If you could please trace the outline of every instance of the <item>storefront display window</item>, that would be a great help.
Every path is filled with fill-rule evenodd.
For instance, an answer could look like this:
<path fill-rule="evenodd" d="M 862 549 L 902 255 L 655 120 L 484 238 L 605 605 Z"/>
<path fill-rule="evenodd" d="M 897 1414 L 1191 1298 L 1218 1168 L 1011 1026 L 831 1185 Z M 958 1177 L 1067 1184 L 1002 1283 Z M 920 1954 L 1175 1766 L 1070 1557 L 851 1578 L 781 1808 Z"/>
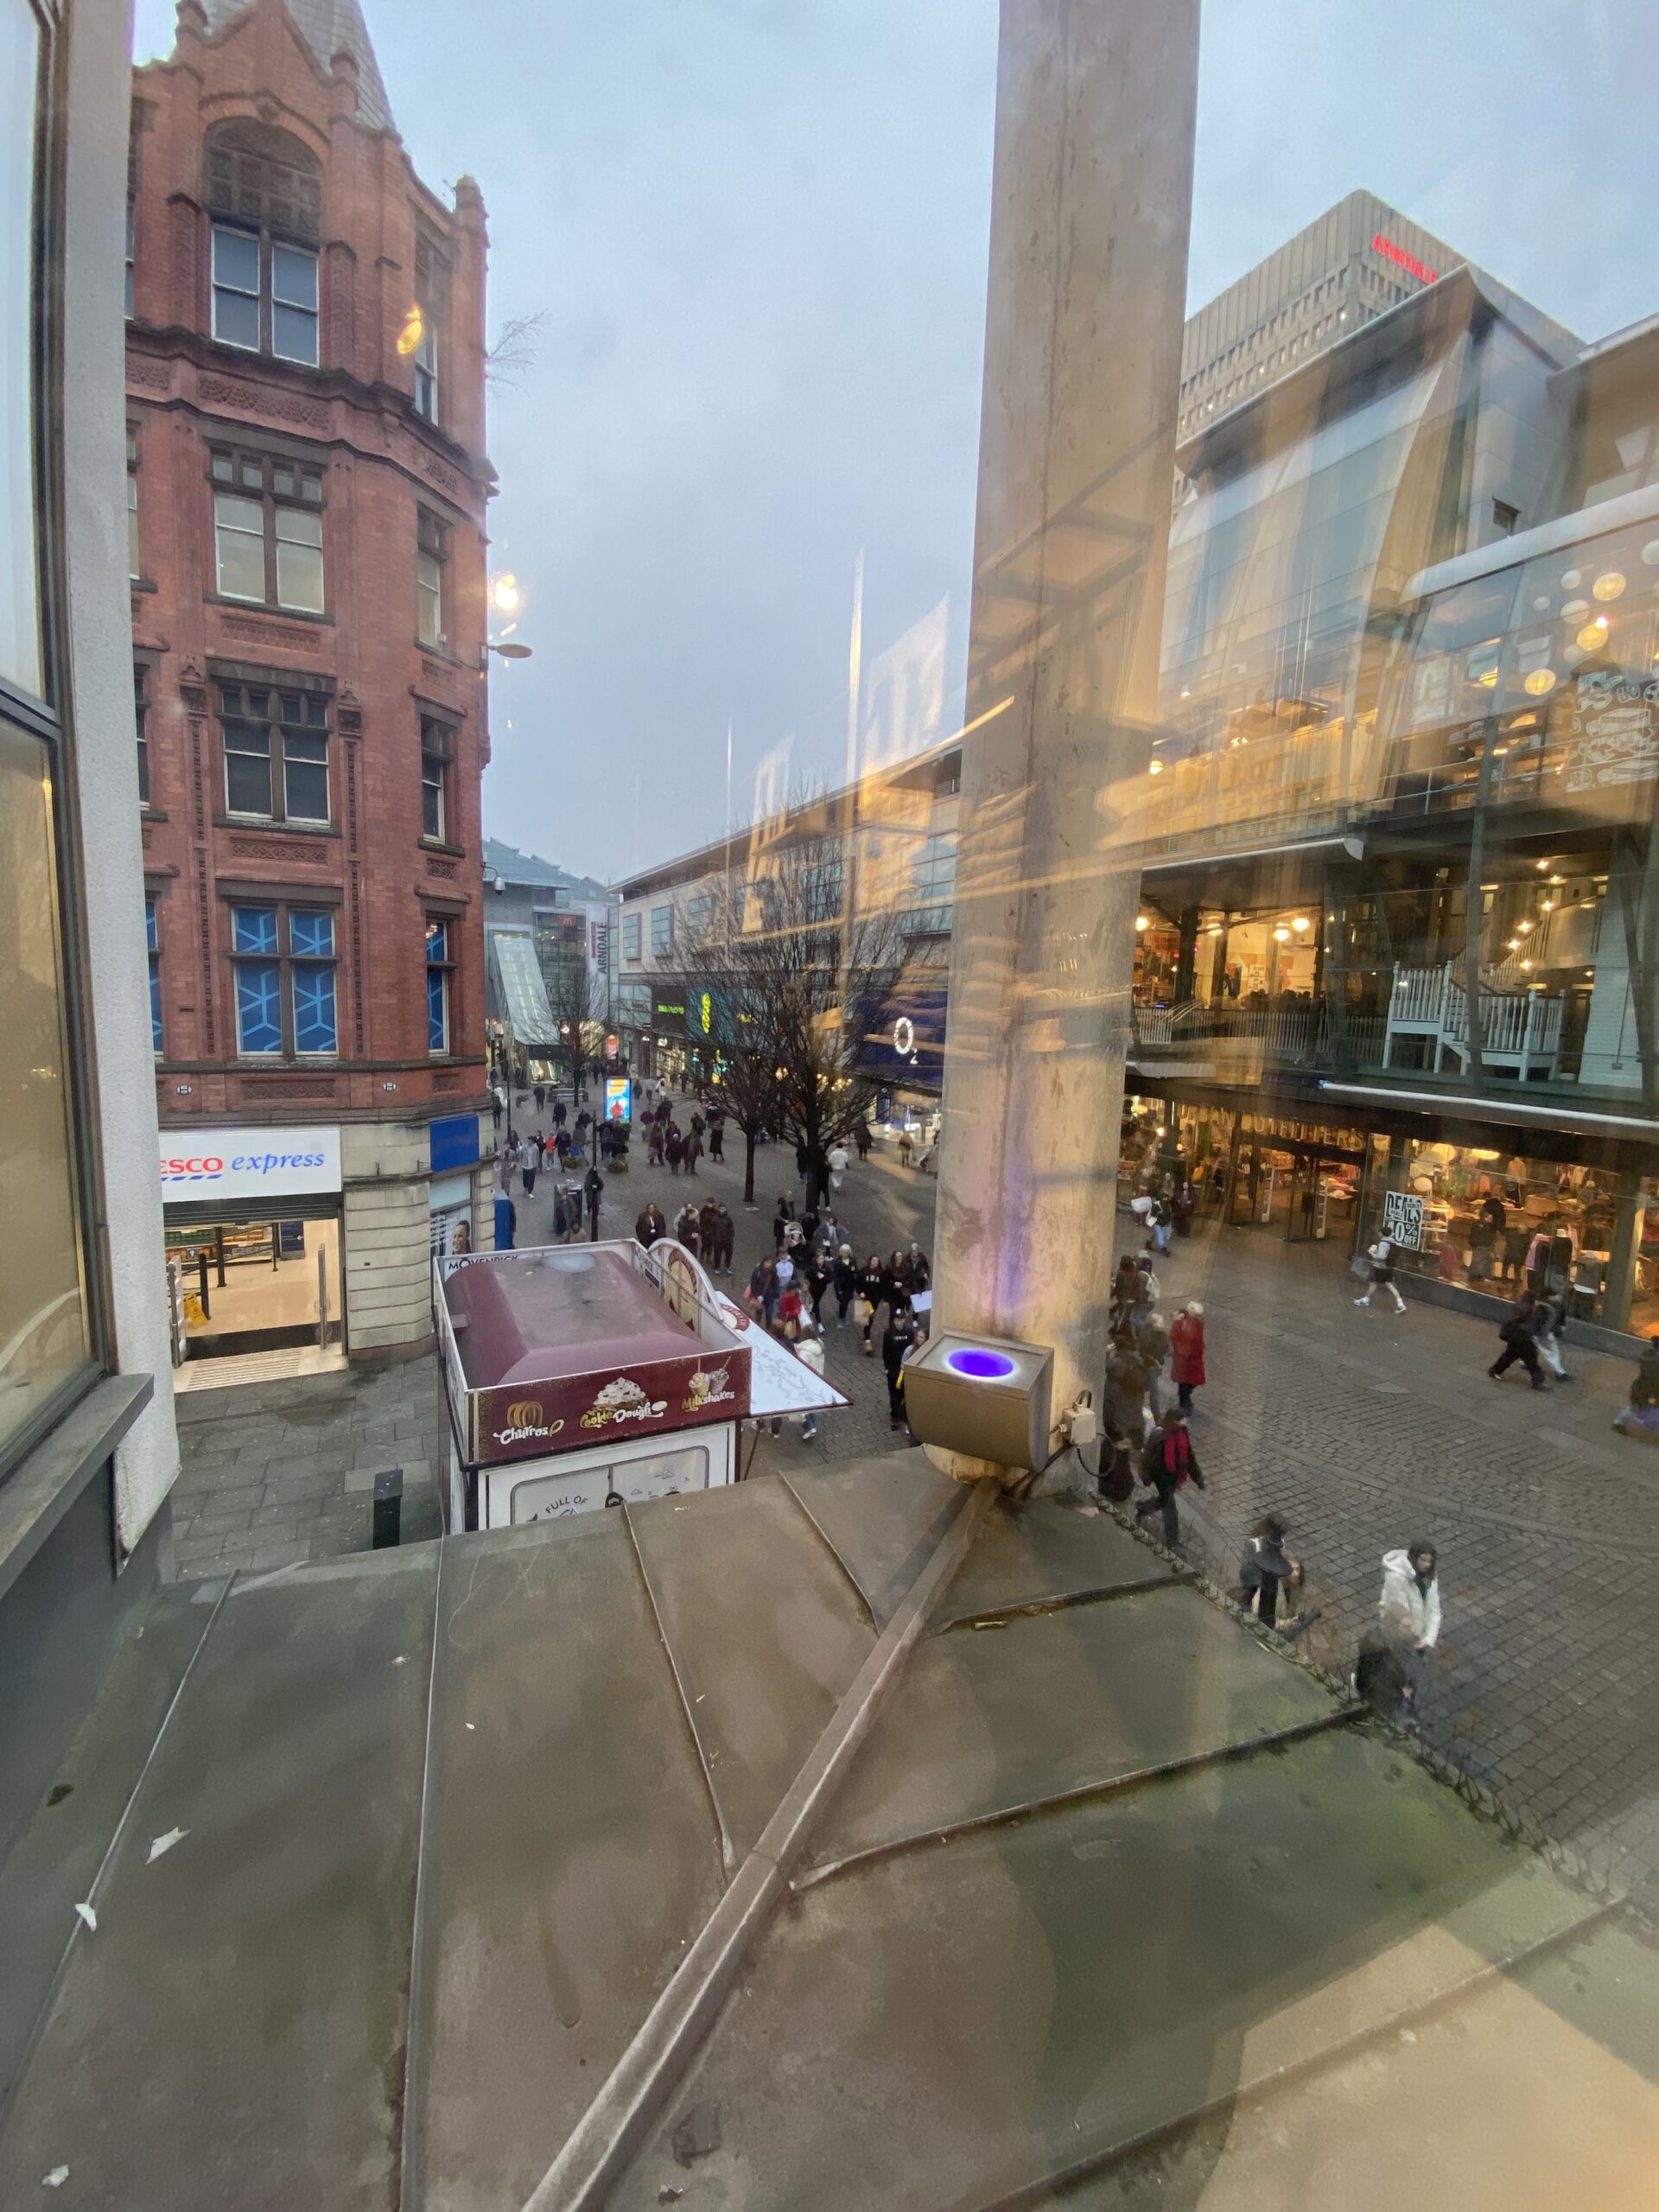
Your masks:
<path fill-rule="evenodd" d="M 1445 1143 L 1412 1142 L 1399 1162 L 1389 1161 L 1385 1141 L 1378 1140 L 1365 1235 L 1389 1235 L 1398 1269 L 1510 1300 L 1529 1290 L 1562 1297 L 1569 1317 L 1644 1336 L 1659 1331 L 1659 1179 L 1641 1181 L 1614 1171 Z"/>

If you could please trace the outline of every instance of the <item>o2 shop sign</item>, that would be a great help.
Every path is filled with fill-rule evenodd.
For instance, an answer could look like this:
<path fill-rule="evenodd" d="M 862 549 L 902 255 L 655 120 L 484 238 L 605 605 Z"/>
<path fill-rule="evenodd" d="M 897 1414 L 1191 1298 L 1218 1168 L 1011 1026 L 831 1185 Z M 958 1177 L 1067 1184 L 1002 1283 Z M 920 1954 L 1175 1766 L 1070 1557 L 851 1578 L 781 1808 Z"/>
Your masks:
<path fill-rule="evenodd" d="M 164 1203 L 200 1203 L 219 1199 L 240 1202 L 270 1198 L 335 1192 L 342 1186 L 338 1128 L 220 1128 L 161 1132 L 159 1172 Z"/>

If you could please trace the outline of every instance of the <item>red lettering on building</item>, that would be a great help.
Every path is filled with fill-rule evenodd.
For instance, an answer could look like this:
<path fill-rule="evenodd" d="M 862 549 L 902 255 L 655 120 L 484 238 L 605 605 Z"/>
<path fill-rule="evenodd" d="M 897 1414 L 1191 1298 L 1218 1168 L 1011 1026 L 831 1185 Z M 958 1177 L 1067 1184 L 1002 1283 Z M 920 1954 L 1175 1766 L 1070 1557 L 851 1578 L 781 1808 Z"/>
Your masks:
<path fill-rule="evenodd" d="M 1371 242 L 1372 248 L 1427 284 L 1438 281 L 1439 270 L 1427 267 L 1417 257 L 1389 239 L 1380 232 L 1375 234 Z"/>

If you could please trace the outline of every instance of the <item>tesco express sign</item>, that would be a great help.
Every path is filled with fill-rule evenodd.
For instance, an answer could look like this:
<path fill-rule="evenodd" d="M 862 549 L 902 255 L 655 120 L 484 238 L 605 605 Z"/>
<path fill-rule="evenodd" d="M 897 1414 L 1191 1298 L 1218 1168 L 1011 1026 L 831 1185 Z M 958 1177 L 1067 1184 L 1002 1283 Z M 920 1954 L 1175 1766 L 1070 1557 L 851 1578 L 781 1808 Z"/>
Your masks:
<path fill-rule="evenodd" d="M 265 1128 L 242 1127 L 160 1132 L 160 1176 L 164 1202 L 196 1203 L 220 1198 L 237 1201 L 338 1192 L 341 1186 L 339 1128 Z"/>

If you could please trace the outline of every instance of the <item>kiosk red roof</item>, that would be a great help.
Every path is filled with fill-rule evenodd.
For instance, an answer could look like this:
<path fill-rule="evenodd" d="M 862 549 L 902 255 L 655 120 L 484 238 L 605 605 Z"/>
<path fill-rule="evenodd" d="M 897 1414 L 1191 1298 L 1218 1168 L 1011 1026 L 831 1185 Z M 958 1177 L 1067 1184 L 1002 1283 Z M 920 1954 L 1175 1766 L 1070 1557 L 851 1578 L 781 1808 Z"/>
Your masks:
<path fill-rule="evenodd" d="M 474 1389 L 556 1381 L 616 1367 L 696 1356 L 702 1349 L 696 1332 L 679 1320 L 619 1251 L 573 1247 L 532 1253 L 493 1255 L 488 1263 L 462 1267 L 448 1276 L 444 1287 L 466 1383 Z"/>

